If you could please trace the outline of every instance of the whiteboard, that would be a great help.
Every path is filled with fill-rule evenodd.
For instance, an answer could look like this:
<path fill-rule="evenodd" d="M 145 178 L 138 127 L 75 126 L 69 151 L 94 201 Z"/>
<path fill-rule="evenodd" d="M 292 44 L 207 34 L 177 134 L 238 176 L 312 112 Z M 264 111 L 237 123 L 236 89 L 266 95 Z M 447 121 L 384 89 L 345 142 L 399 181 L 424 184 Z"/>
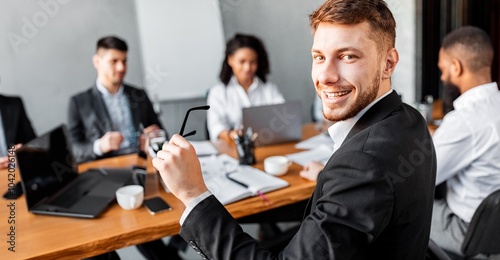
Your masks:
<path fill-rule="evenodd" d="M 218 0 L 135 0 L 136 5 L 140 46 L 143 60 L 144 76 L 144 85 L 152 98 L 158 101 L 193 98 L 203 96 L 209 88 L 217 83 L 224 52 L 225 45 L 220 8 Z"/>

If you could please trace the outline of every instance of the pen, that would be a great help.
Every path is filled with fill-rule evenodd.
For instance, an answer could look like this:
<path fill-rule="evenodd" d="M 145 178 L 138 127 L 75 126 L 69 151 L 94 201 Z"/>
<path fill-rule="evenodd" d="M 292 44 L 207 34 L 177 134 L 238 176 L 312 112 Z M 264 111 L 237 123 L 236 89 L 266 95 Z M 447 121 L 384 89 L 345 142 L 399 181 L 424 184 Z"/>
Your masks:
<path fill-rule="evenodd" d="M 255 142 L 256 139 L 258 135 L 258 133 L 253 133 L 251 137 L 251 142 Z"/>
<path fill-rule="evenodd" d="M 245 138 L 246 140 L 250 140 L 253 134 L 253 131 L 251 127 L 248 127 L 246 131 Z"/>
<path fill-rule="evenodd" d="M 244 155 L 244 152 L 242 146 L 240 145 L 242 145 L 238 136 L 235 134 L 233 137 L 234 142 L 235 142 L 238 154 L 241 159 Z"/>
<path fill-rule="evenodd" d="M 242 182 L 230 177 L 229 174 L 226 174 L 226 177 L 230 180 L 246 188 L 248 188 L 248 185 Z M 265 197 L 263 193 L 259 191 L 257 191 L 257 194 L 263 199 L 267 206 L 271 205 L 270 204 L 269 200 Z"/>

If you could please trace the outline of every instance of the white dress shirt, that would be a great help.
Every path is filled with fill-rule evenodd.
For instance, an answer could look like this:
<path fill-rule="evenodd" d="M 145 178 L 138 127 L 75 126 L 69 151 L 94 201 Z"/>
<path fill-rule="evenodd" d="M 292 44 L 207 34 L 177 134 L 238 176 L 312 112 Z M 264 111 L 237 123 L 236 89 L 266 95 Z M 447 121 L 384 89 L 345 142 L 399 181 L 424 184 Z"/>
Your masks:
<path fill-rule="evenodd" d="M 253 82 L 246 93 L 234 76 L 230 80 L 227 86 L 221 83 L 216 85 L 210 89 L 207 99 L 207 103 L 210 107 L 207 113 L 207 124 L 211 141 L 216 141 L 219 135 L 222 131 L 235 129 L 240 127 L 242 123 L 242 108 L 283 103 L 286 101 L 274 83 L 267 82 L 265 83 L 255 76 Z"/>
<path fill-rule="evenodd" d="M 115 94 L 111 94 L 104 86 L 99 80 L 96 80 L 96 85 L 99 92 L 100 92 L 108 112 L 113 125 L 113 130 L 121 133 L 125 137 L 120 145 L 120 148 L 126 148 L 130 146 L 136 146 L 137 144 L 135 140 L 138 138 L 135 136 L 129 102 L 127 97 L 124 92 L 124 86 L 120 86 L 119 90 Z M 100 138 L 94 141 L 93 149 L 95 154 L 99 156 L 103 155 L 100 145 Z"/>
<path fill-rule="evenodd" d="M 470 222 L 475 211 L 484 198 L 494 191 L 500 188 L 500 92 L 495 82 L 475 87 L 465 92 L 453 102 L 455 109 L 447 114 L 433 136 L 437 159 L 437 168 L 436 185 L 446 181 L 448 190 L 446 199 L 449 207 L 456 215 L 466 222 Z"/>
<path fill-rule="evenodd" d="M 328 128 L 328 132 L 330 136 L 334 143 L 333 148 L 333 154 L 341 146 L 348 134 L 359 119 L 374 105 L 379 101 L 394 91 L 391 88 L 389 91 L 380 97 L 373 101 L 367 106 L 363 109 L 355 116 L 346 120 L 342 121 L 338 121 Z"/>

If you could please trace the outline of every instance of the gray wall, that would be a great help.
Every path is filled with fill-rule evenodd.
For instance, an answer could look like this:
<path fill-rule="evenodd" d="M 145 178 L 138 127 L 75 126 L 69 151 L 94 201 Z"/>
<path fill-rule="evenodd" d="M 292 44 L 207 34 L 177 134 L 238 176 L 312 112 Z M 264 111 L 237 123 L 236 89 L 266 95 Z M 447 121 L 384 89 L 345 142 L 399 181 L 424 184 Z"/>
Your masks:
<path fill-rule="evenodd" d="M 300 100 L 303 108 L 303 121 L 307 122 L 311 120 L 310 110 L 315 94 L 314 86 L 311 79 L 311 58 L 310 51 L 312 44 L 312 35 L 308 25 L 308 15 L 324 1 L 320 0 L 305 1 L 301 0 L 220 0 L 223 24 L 226 40 L 232 37 L 236 32 L 251 34 L 261 38 L 265 45 L 270 59 L 271 73 L 269 80 L 275 83 L 283 94 L 286 100 Z"/>
<path fill-rule="evenodd" d="M 416 11 L 416 0 L 386 0 L 397 22 L 396 33 L 396 47 L 399 53 L 400 59 L 392 78 L 392 86 L 401 96 L 402 94 L 403 101 L 411 105 L 414 105 L 416 94 Z"/>
<path fill-rule="evenodd" d="M 135 0 L 87 0 L 83 1 L 69 0 L 1 0 L 0 5 L 0 34 L 1 38 L 0 51 L 0 93 L 22 96 L 36 131 L 40 134 L 60 123 L 66 122 L 67 107 L 70 96 L 86 89 L 95 81 L 96 75 L 91 60 L 97 39 L 108 34 L 115 34 L 125 39 L 129 45 L 129 69 L 125 80 L 129 83 L 140 86 L 148 80 L 148 66 L 144 66 L 140 45 Z M 310 49 L 312 45 L 312 36 L 308 27 L 308 15 L 324 1 L 321 0 L 218 0 L 226 40 L 238 32 L 254 34 L 263 40 L 270 56 L 271 70 L 270 80 L 277 84 L 287 100 L 301 100 L 303 107 L 303 118 L 305 122 L 311 121 L 310 110 L 315 93 L 310 74 L 311 66 Z M 403 97 L 406 102 L 413 103 L 415 95 L 415 0 L 387 0 L 398 22 L 397 48 L 400 52 L 401 59 L 393 78 L 393 86 Z M 184 114 L 188 107 L 204 104 L 204 96 L 189 99 L 175 100 L 164 100 L 159 103 L 162 111 L 161 117 L 169 133 L 175 133 L 180 127 Z M 204 139 L 205 114 L 192 114 L 189 127 L 200 132 L 194 139 Z M 185 53 L 187 65 L 192 64 L 196 57 L 189 58 L 189 51 L 178 50 Z M 198 68 L 193 67 L 193 74 L 185 75 L 186 80 L 192 77 Z M 218 70 L 223 57 L 213 65 Z M 182 35 L 172 35 L 169 37 L 182 37 Z"/>
<path fill-rule="evenodd" d="M 0 75 L 1 79 L 0 92 L 6 94 L 20 95 L 24 100 L 27 111 L 37 133 L 40 134 L 61 123 L 66 122 L 67 108 L 70 96 L 86 89 L 95 82 L 96 74 L 91 61 L 97 39 L 108 34 L 113 34 L 121 37 L 129 43 L 128 71 L 126 81 L 135 84 L 140 84 L 142 80 L 142 68 L 137 38 L 137 24 L 135 18 L 135 9 L 133 0 L 87 0 L 83 1 L 69 0 L 62 1 L 50 0 L 33 1 L 29 0 L 1 0 L 0 5 Z"/>

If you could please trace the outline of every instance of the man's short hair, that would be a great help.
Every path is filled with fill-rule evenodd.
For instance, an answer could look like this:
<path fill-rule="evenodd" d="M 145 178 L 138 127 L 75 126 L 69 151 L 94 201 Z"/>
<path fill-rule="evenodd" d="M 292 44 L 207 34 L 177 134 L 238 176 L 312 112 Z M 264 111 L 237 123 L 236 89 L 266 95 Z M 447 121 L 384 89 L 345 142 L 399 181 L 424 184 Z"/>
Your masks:
<path fill-rule="evenodd" d="M 310 26 L 314 32 L 321 22 L 351 25 L 358 24 L 367 21 L 371 28 L 370 38 L 376 42 L 379 51 L 386 51 L 395 46 L 396 30 L 396 23 L 394 18 L 386 3 L 382 0 L 328 0 L 309 16 L 310 20 Z"/>
<path fill-rule="evenodd" d="M 474 72 L 484 68 L 491 67 L 494 53 L 490 38 L 486 32 L 479 28 L 471 26 L 467 26 L 456 29 L 444 37 L 441 48 L 446 51 L 459 47 L 464 48 L 460 50 L 468 55 L 463 55 L 464 65 Z"/>
<path fill-rule="evenodd" d="M 100 49 L 115 49 L 120 51 L 127 52 L 128 51 L 128 47 L 125 41 L 117 37 L 113 36 L 107 36 L 98 40 L 96 50 L 97 51 Z"/>

